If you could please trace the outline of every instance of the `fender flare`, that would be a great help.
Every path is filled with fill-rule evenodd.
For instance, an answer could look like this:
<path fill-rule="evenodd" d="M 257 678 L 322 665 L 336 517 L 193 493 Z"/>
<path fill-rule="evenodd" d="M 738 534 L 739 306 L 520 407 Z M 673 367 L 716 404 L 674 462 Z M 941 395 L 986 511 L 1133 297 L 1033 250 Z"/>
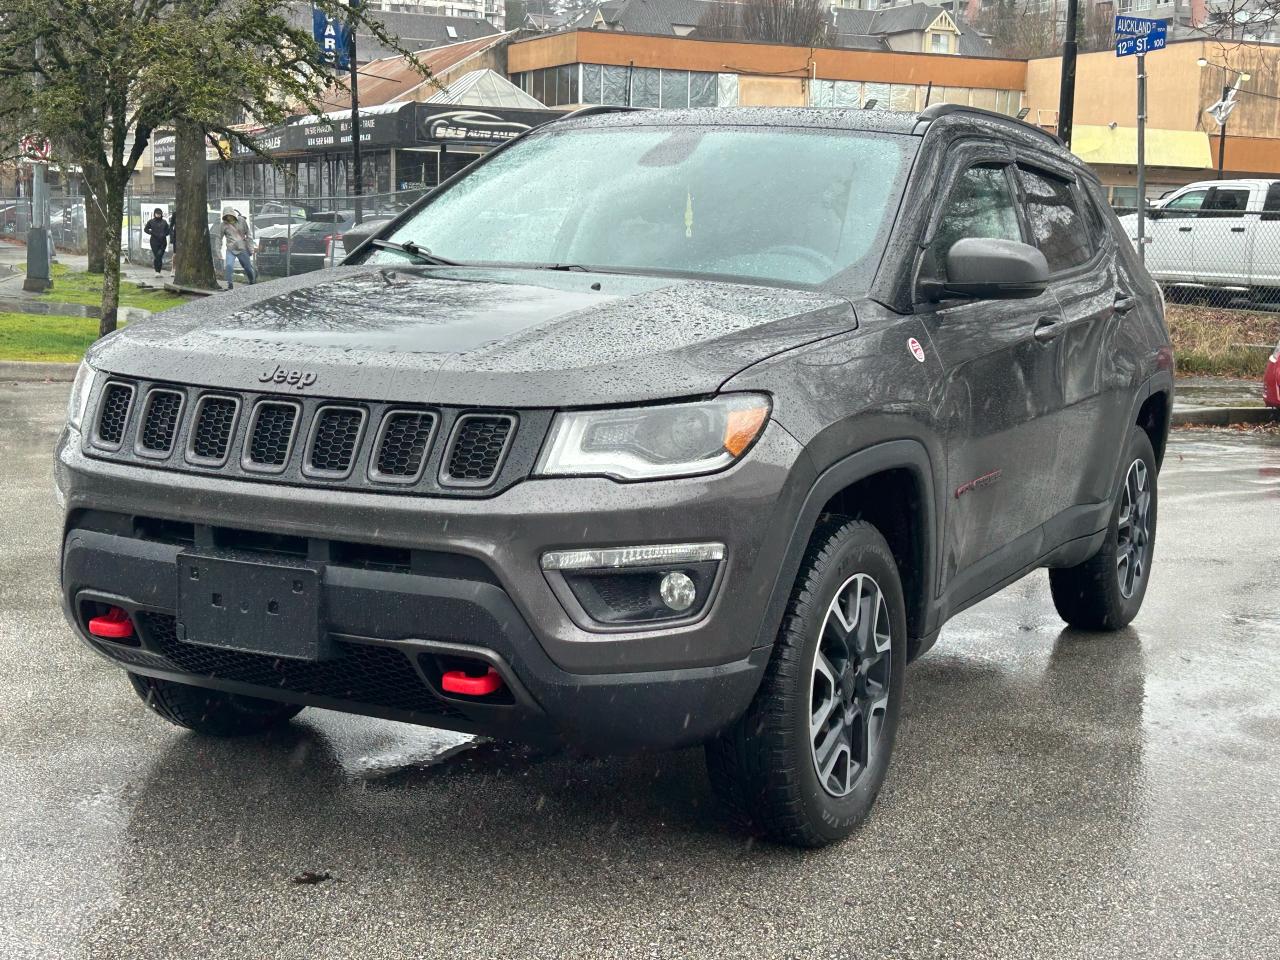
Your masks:
<path fill-rule="evenodd" d="M 932 621 L 936 588 L 940 512 L 932 462 L 923 443 L 913 439 L 895 439 L 867 447 L 834 463 L 821 472 L 811 486 L 801 505 L 773 585 L 755 646 L 768 646 L 774 642 L 805 551 L 824 505 L 839 491 L 859 481 L 888 470 L 905 469 L 914 474 L 922 494 L 923 515 L 920 519 L 922 572 L 920 596 L 907 599 L 908 622 L 923 626 L 922 636 L 937 632 Z M 929 646 L 919 637 L 908 637 L 908 645 L 913 648 Z"/>

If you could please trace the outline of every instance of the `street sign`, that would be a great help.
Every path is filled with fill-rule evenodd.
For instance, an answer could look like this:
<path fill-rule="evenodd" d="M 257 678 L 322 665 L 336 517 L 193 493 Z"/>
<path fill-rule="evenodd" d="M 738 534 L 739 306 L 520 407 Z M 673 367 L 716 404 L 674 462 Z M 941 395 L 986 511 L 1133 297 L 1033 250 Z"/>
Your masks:
<path fill-rule="evenodd" d="M 1114 31 L 1117 37 L 1124 36 L 1139 36 L 1149 34 L 1159 30 L 1164 32 L 1167 22 L 1160 20 L 1116 15 L 1115 20 Z"/>
<path fill-rule="evenodd" d="M 1167 43 L 1167 29 L 1162 22 L 1158 28 L 1144 35 L 1136 36 L 1123 36 L 1118 38 L 1115 45 L 1116 57 L 1123 57 L 1137 54 L 1141 55 L 1165 48 Z"/>
<path fill-rule="evenodd" d="M 345 21 L 313 6 L 312 10 L 313 36 L 320 49 L 320 62 L 324 65 L 340 70 L 350 69 L 350 33 L 348 25 Z"/>

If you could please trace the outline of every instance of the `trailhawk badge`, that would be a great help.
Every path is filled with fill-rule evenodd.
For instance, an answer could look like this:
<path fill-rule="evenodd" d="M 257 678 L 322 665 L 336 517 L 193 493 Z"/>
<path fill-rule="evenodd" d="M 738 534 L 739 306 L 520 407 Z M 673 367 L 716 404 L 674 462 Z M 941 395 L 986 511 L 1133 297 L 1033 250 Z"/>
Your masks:
<path fill-rule="evenodd" d="M 923 348 L 920 343 L 916 338 L 912 337 L 908 341 L 909 350 L 917 361 L 923 363 L 925 360 L 925 354 Z"/>

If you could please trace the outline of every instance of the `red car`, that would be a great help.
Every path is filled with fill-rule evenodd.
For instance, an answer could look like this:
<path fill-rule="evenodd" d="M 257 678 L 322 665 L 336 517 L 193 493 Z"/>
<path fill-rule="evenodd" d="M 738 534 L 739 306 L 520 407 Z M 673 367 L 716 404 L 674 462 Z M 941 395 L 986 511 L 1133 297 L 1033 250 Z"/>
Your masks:
<path fill-rule="evenodd" d="M 1280 343 L 1276 347 L 1269 359 L 1264 376 L 1263 385 L 1264 400 L 1267 405 L 1273 407 L 1280 407 Z"/>

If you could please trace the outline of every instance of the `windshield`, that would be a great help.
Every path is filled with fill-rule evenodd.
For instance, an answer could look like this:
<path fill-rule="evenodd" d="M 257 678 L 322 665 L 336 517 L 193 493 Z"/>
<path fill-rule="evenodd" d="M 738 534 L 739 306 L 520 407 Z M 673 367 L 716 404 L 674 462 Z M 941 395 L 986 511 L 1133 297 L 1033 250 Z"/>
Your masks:
<path fill-rule="evenodd" d="M 819 285 L 845 274 L 855 285 L 869 282 L 910 161 L 911 138 L 812 129 L 702 126 L 631 126 L 545 131 L 513 145 L 431 199 L 387 238 L 400 243 L 408 241 L 450 260 L 488 263 L 580 266 L 605 270 L 705 275 L 801 285 Z M 382 249 L 370 255 L 370 262 L 404 262 L 403 254 Z"/>

